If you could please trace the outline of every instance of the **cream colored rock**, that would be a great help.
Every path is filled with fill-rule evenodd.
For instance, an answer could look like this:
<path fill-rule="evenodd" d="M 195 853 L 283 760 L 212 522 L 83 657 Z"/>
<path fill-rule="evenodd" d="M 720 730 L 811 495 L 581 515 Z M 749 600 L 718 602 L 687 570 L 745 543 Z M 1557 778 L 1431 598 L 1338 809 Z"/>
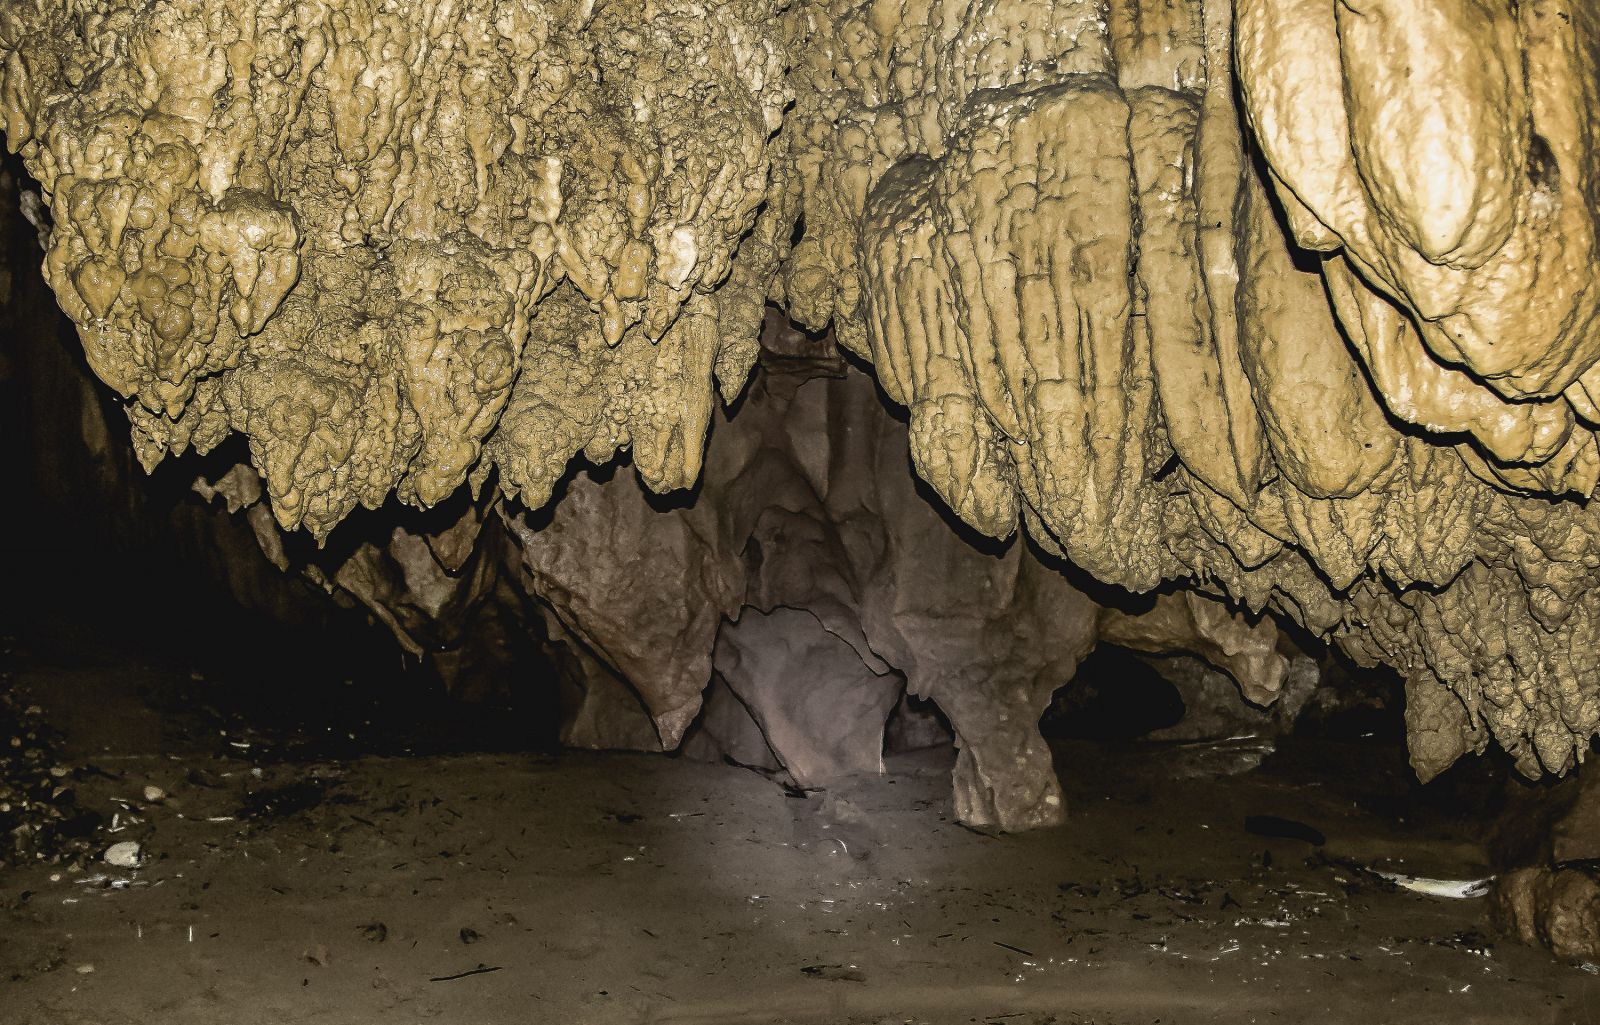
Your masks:
<path fill-rule="evenodd" d="M 1278 632 L 1268 618 L 1252 623 L 1220 602 L 1186 592 L 1162 596 L 1148 613 L 1133 616 L 1113 609 L 1102 610 L 1098 624 L 1099 641 L 1160 655 L 1175 651 L 1190 651 L 1230 675 L 1246 699 L 1261 706 L 1272 704 L 1282 692 L 1290 661 L 1276 651 Z"/>
<path fill-rule="evenodd" d="M 1199 211 L 1196 193 L 1196 149 L 1201 106 L 1195 96 L 1166 90 L 1142 89 L 1133 93 L 1129 133 L 1139 190 L 1141 230 L 1138 264 L 1153 371 L 1169 442 L 1189 470 L 1214 490 L 1248 506 L 1248 494 L 1259 481 L 1260 438 L 1253 405 L 1234 411 L 1247 384 L 1241 362 L 1227 359 L 1215 343 L 1215 326 L 1199 257 Z"/>
<path fill-rule="evenodd" d="M 1512 6 L 1494 2 L 1439 3 L 1434 0 L 1366 0 L 1334 3 L 1354 161 L 1373 209 L 1396 235 L 1430 262 L 1475 268 L 1503 246 L 1514 228 L 1515 191 L 1526 170 L 1529 113 L 1516 22 L 1508 15 Z"/>
<path fill-rule="evenodd" d="M 324 535 L 357 504 L 376 507 L 390 492 L 423 507 L 446 499 L 480 464 L 484 441 L 506 410 L 530 337 L 560 349 L 637 341 L 605 371 L 612 428 L 565 440 L 559 464 L 586 447 L 599 457 L 632 444 L 647 480 L 665 491 L 695 478 L 716 366 L 727 394 L 736 392 L 752 356 L 718 360 L 723 335 L 747 335 L 759 318 L 764 286 L 778 253 L 768 238 L 747 246 L 745 273 L 734 274 L 733 257 L 764 209 L 779 210 L 783 171 L 772 163 L 788 93 L 768 7 L 758 3 L 626 6 L 472 0 L 462 4 L 296 3 L 274 0 L 244 10 L 215 0 L 107 1 L 78 36 L 69 4 L 29 0 L 8 6 L 0 39 L 6 131 L 49 197 L 56 224 L 45 266 L 98 374 L 143 409 L 136 419 L 143 459 L 220 441 L 217 424 L 248 434 L 280 524 Z M 540 303 L 559 288 L 583 316 L 539 318 Z M 39 104 L 59 91 L 67 98 L 43 114 Z M 600 410 L 574 409 L 571 416 L 594 421 Z"/>
<path fill-rule="evenodd" d="M 1254 608 L 1270 607 L 1366 656 L 1418 673 L 1469 711 L 1465 719 L 1423 715 L 1414 734 L 1424 772 L 1495 735 L 1531 773 L 1569 764 L 1600 721 L 1596 692 L 1566 653 L 1590 620 L 1573 538 L 1594 536 L 1582 506 L 1532 496 L 1592 494 L 1599 466 L 1590 424 L 1600 409 L 1579 381 L 1593 363 L 1590 199 L 1575 187 L 1593 157 L 1575 112 L 1592 109 L 1594 15 L 1567 4 L 1522 5 L 1515 25 L 1499 4 L 1360 5 L 1361 17 L 1390 18 L 1389 39 L 1365 22 L 1342 43 L 1341 24 L 1357 14 L 1328 0 L 1239 0 L 1232 39 L 1250 133 L 1237 135 L 1226 4 L 1108 4 L 1105 38 L 1088 31 L 1069 48 L 1010 8 L 1007 39 L 1027 39 L 1053 62 L 985 66 L 980 82 L 945 70 L 964 47 L 995 37 L 1000 8 L 974 6 L 972 20 L 953 30 L 949 9 L 899 5 L 899 19 L 864 19 L 842 5 L 812 4 L 803 18 L 813 42 L 797 75 L 796 133 L 822 153 L 800 162 L 805 233 L 779 281 L 788 308 L 818 327 L 831 316 L 845 345 L 871 357 L 889 394 L 919 422 L 948 423 L 919 446 L 918 469 L 970 524 L 1000 534 L 1012 521 L 1005 485 L 1014 478 L 1018 516 L 1038 545 L 1108 581 L 1139 590 L 1182 576 Z M 1525 648 L 1492 702 L 1477 697 L 1492 639 L 1510 634 Z M 1096 196 L 1093 228 L 1074 232 L 1068 213 L 1078 197 Z M 1126 246 L 1134 287 L 1092 257 Z M 1525 57 L 1556 72 L 1524 89 L 1510 69 Z M 1064 154 L 1034 140 L 1072 124 L 1077 150 Z M 1429 71 L 1413 94 L 1395 83 L 1406 59 Z M 1408 12 L 1440 23 L 1433 34 L 1391 28 Z M 1488 77 L 1450 92 L 1475 63 L 1461 49 L 1475 46 Z M 1478 656 L 1453 658 L 1448 636 L 1482 638 Z M 1092 101 L 1100 127 L 1079 127 L 1069 112 Z M 1521 582 L 1462 573 L 1477 561 Z M 1137 216 L 1122 216 L 1122 174 Z M 1500 592 L 1525 597 L 1486 610 Z M 1465 611 L 1443 623 L 1433 605 Z"/>
<path fill-rule="evenodd" d="M 570 479 L 578 455 L 600 465 L 622 451 L 654 491 L 738 478 L 750 449 L 712 445 L 730 465 L 703 479 L 704 437 L 748 379 L 769 300 L 865 359 L 910 421 L 904 450 L 874 449 L 873 475 L 913 467 L 958 517 L 992 539 L 1025 532 L 1043 561 L 1008 558 L 919 611 L 801 573 L 818 620 L 883 654 L 947 710 L 962 746 L 958 805 L 968 819 L 1025 826 L 1058 819 L 1047 754 L 1030 719 L 1090 636 L 1082 604 L 1051 591 L 1056 559 L 1136 592 L 1174 581 L 1220 604 L 1284 618 L 1410 680 L 1412 754 L 1424 775 L 1495 739 L 1530 774 L 1570 770 L 1600 727 L 1600 678 L 1585 656 L 1600 640 L 1600 523 L 1589 504 L 1600 477 L 1600 200 L 1596 200 L 1600 9 L 1574 0 L 1062 0 L 1056 3 L 695 0 L 597 5 L 564 0 L 263 0 L 15 0 L 0 6 L 0 120 L 52 213 L 44 272 L 99 378 L 125 398 L 141 462 L 247 435 L 264 502 L 240 470 L 201 488 L 249 517 L 240 534 L 280 567 L 300 565 L 284 531 L 304 527 L 320 540 L 357 507 L 400 502 L 459 510 L 448 530 L 409 528 L 310 567 L 335 596 L 374 611 L 412 651 L 465 651 L 470 616 L 539 595 L 588 659 L 637 691 L 628 737 L 647 724 L 670 747 L 694 721 L 721 621 L 748 598 L 748 579 L 703 551 L 708 533 Z M 793 402 L 795 477 L 846 523 L 852 486 L 873 522 L 895 522 L 915 489 L 874 492 L 834 461 L 841 446 L 828 403 Z M 643 596 L 596 573 L 596 550 L 707 576 L 694 609 Z M 562 511 L 609 531 L 579 558 L 537 527 Z M 867 533 L 834 561 L 883 581 L 883 537 Z M 773 524 L 718 524 L 741 544 L 808 545 Z M 1180 624 L 1229 660 L 1230 626 Z M 1272 663 L 1263 656 L 1238 682 L 1267 697 Z M 1017 648 L 1003 673 L 987 653 L 997 642 Z M 902 543 L 935 549 L 933 526 Z"/>
<path fill-rule="evenodd" d="M 1436 435 L 1469 434 L 1494 458 L 1505 463 L 1546 461 L 1565 444 L 1573 428 L 1570 410 L 1563 402 L 1510 404 L 1465 373 L 1441 365 L 1419 344 L 1414 324 L 1389 301 L 1362 282 L 1343 257 L 1335 256 L 1323 263 L 1328 292 L 1351 341 L 1368 368 L 1391 413 Z"/>
<path fill-rule="evenodd" d="M 1359 366 L 1353 361 L 1335 323 L 1320 275 L 1298 267 L 1262 184 L 1252 180 L 1242 201 L 1243 214 L 1238 243 L 1242 279 L 1238 297 L 1241 358 L 1275 463 L 1298 491 L 1314 498 L 1347 498 L 1364 493 L 1393 464 L 1399 452 L 1399 439 L 1390 428 Z"/>
<path fill-rule="evenodd" d="M 1600 154 L 1585 126 L 1600 97 L 1594 69 L 1600 19 L 1591 5 L 1554 0 L 1525 4 L 1399 0 L 1355 4 L 1299 0 L 1241 0 L 1237 49 L 1245 109 L 1278 180 L 1346 250 L 1359 272 L 1413 315 L 1423 343 L 1436 358 L 1460 366 L 1508 400 L 1555 397 L 1593 366 L 1600 351 L 1593 325 L 1600 314 L 1600 294 L 1593 276 L 1600 205 L 1586 187 Z M 1550 455 L 1535 449 L 1512 461 L 1541 462 Z"/>

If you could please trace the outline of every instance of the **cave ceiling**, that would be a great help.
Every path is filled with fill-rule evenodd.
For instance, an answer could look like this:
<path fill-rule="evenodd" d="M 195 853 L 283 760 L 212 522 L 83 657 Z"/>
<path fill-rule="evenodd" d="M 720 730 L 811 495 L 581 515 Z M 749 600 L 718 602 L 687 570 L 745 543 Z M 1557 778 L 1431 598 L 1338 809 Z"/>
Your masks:
<path fill-rule="evenodd" d="M 1574 0 L 950 0 L 646 0 L 9 0 L 0 10 L 0 127 L 39 187 L 52 222 L 43 271 L 99 379 L 123 398 L 144 466 L 243 434 L 255 472 L 224 487 L 270 550 L 288 530 L 323 539 L 358 507 L 435 506 L 462 491 L 515 502 L 500 535 L 539 594 L 582 592 L 529 525 L 580 455 L 598 465 L 625 451 L 644 486 L 665 494 L 701 481 L 708 428 L 747 385 L 769 306 L 858 356 L 908 421 L 902 435 L 916 473 L 969 529 L 999 540 L 1019 535 L 1104 583 L 1140 593 L 1175 585 L 1289 622 L 1405 679 L 1412 762 L 1425 778 L 1496 740 L 1530 777 L 1572 769 L 1600 727 L 1600 518 L 1590 501 L 1600 479 L 1600 278 L 1597 267 L 1600 8 Z M 1015 634 L 1093 635 L 1048 600 L 1029 597 Z M 476 502 L 467 526 L 429 549 L 452 573 L 465 565 L 487 502 Z M 662 696 L 650 710 L 663 739 L 676 742 L 693 712 Z M 562 621 L 592 651 L 621 650 L 613 638 L 570 609 Z M 757 574 L 703 600 L 724 615 L 749 599 Z M 785 407 L 848 419 L 854 400 L 819 396 Z M 646 537 L 652 528 L 611 511 L 599 519 Z M 347 567 L 346 591 L 382 589 Z M 878 496 L 921 500 L 898 483 Z"/>

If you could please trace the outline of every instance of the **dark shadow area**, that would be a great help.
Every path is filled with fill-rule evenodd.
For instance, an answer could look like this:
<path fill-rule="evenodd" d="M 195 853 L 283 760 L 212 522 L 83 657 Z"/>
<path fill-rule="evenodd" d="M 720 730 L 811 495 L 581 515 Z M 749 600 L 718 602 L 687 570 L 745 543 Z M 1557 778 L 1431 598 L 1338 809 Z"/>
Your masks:
<path fill-rule="evenodd" d="M 1404 705 L 1404 682 L 1397 672 L 1382 666 L 1371 669 L 1360 667 L 1335 648 L 1325 646 L 1320 659 L 1321 681 L 1295 722 L 1295 735 L 1303 738 L 1328 741 L 1380 740 L 1404 755 L 1405 742 Z"/>
<path fill-rule="evenodd" d="M 13 599 L 7 604 L 5 668 L 40 662 L 89 670 L 119 663 L 170 682 L 141 691 L 141 698 L 170 717 L 169 741 L 217 745 L 222 732 L 291 757 L 345 757 L 353 753 L 547 747 L 555 742 L 557 694 L 537 637 L 502 636 L 524 675 L 501 701 L 474 705 L 452 699 L 438 675 L 398 649 L 390 632 L 360 608 L 340 607 L 294 569 L 284 573 L 266 561 L 243 515 L 228 515 L 193 492 L 196 477 L 214 480 L 249 456 L 243 438 L 233 435 L 211 453 L 167 458 L 147 475 L 135 458 L 122 405 L 89 371 L 78 338 L 39 273 L 38 230 L 19 213 L 19 194 L 32 186 L 13 156 L 0 163 L 0 419 L 0 476 L 6 491 L 0 506 L 0 557 Z M 304 530 L 282 535 L 284 549 L 293 566 L 335 563 L 365 543 L 382 544 L 400 522 L 421 533 L 448 527 L 472 498 L 464 489 L 433 510 L 414 510 L 392 501 L 378 511 L 357 510 L 321 549 Z M 57 681 L 59 703 L 91 706 L 103 697 L 91 689 L 71 693 L 89 675 L 68 672 Z"/>
<path fill-rule="evenodd" d="M 1072 680 L 1057 691 L 1039 726 L 1047 739 L 1130 741 L 1180 722 L 1186 710 L 1179 691 L 1144 660 L 1126 648 L 1102 643 L 1080 664 Z"/>

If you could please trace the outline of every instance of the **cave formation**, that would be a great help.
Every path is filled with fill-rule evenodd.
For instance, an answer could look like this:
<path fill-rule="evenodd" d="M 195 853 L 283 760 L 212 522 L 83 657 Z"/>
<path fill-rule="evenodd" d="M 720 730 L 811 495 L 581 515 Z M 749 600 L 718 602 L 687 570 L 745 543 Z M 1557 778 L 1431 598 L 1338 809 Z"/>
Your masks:
<path fill-rule="evenodd" d="M 1600 153 L 1589 115 L 1600 106 L 1600 10 L 1573 0 L 972 0 L 968 3 L 456 0 L 9 0 L 0 10 L 0 129 L 18 162 L 1 199 L 31 222 L 6 238 L 13 332 L 49 345 L 36 264 L 99 384 L 79 388 L 62 368 L 35 428 L 92 434 L 81 480 L 50 467 L 58 499 L 158 525 L 241 602 L 285 621 L 362 612 L 458 696 L 494 696 L 514 687 L 529 648 L 553 675 L 555 728 L 567 747 L 664 752 L 754 766 L 802 790 L 876 771 L 897 737 L 954 744 L 952 814 L 972 828 L 1016 832 L 1072 820 L 1039 719 L 1097 645 L 1137 651 L 1190 675 L 1190 697 L 1219 680 L 1260 709 L 1369 671 L 1399 674 L 1409 763 L 1424 782 L 1493 747 L 1528 781 L 1574 774 L 1600 729 L 1600 524 L 1589 506 L 1600 479 Z M 1510 932 L 1600 959 L 1600 885 L 1529 869 L 1496 896 Z M 151 509 L 101 407 L 110 394 L 125 408 L 138 465 L 193 484 L 177 512 Z"/>

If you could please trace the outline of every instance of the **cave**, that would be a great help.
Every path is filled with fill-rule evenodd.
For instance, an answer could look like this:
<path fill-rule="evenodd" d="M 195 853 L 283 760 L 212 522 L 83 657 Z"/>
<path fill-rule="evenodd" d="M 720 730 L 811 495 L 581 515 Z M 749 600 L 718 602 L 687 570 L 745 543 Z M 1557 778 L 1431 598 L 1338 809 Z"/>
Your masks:
<path fill-rule="evenodd" d="M 791 0 L 0 0 L 0 532 L 11 598 L 0 626 L 0 1024 L 498 1022 L 884 1025 L 1249 1022 L 1600 1022 L 1600 784 L 1586 765 L 1600 721 L 1600 273 L 1600 8 L 1574 0 Z"/>

